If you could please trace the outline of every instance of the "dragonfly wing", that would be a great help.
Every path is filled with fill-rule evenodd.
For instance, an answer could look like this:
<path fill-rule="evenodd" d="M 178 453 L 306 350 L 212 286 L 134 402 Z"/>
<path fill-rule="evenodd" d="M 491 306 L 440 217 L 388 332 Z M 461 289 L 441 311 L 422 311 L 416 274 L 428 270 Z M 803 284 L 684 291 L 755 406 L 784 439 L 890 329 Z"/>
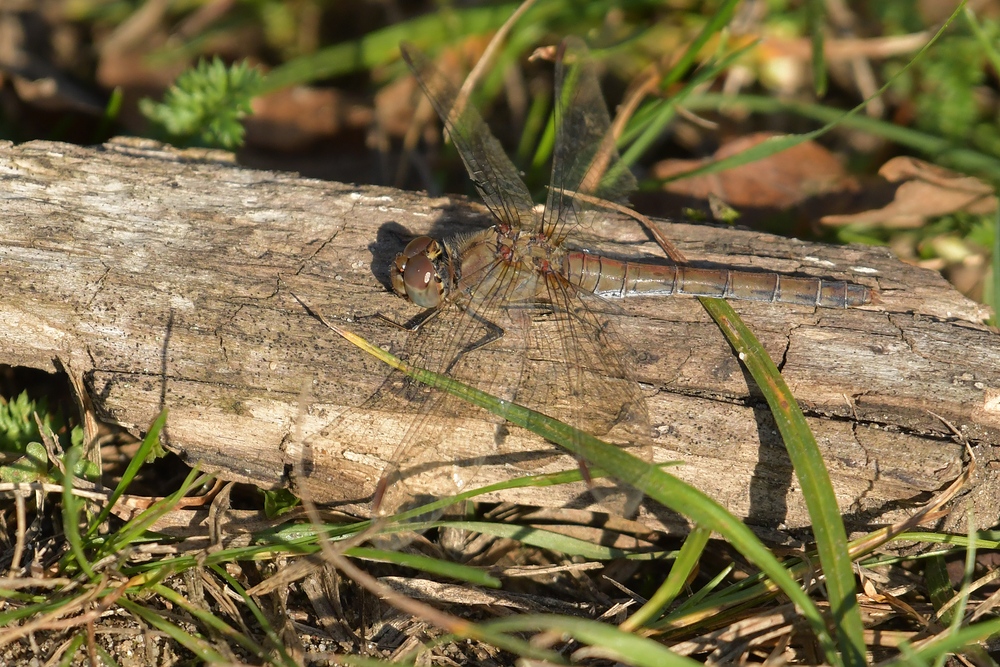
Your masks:
<path fill-rule="evenodd" d="M 599 84 L 594 65 L 582 40 L 571 36 L 561 43 L 556 65 L 554 119 L 556 131 L 551 178 L 546 210 L 540 223 L 542 233 L 558 244 L 565 236 L 569 227 L 579 223 L 579 213 L 593 207 L 571 196 L 568 192 L 577 192 L 622 204 L 637 187 L 633 174 L 621 160 L 610 130 L 610 118 Z"/>
<path fill-rule="evenodd" d="M 652 436 L 645 400 L 631 370 L 630 353 L 609 316 L 618 310 L 599 297 L 569 284 L 558 275 L 550 274 L 547 278 L 547 298 L 536 301 L 526 342 L 526 358 L 522 381 L 514 400 L 598 438 L 619 446 L 645 461 L 652 460 Z M 592 481 L 591 490 L 605 510 L 629 516 L 636 508 L 643 495 L 633 485 L 608 478 Z"/>
<path fill-rule="evenodd" d="M 358 441 L 387 462 L 375 491 L 373 511 L 379 516 L 390 516 L 467 489 L 483 462 L 495 454 L 503 420 L 442 390 L 431 388 L 406 376 L 402 371 L 393 371 L 367 402 L 340 415 L 303 443 L 304 460 L 331 458 L 359 451 Z M 449 302 L 440 312 L 409 334 L 396 354 L 412 366 L 440 373 L 509 401 L 520 378 L 523 356 L 523 336 L 518 336 L 513 323 L 505 320 L 503 307 L 479 314 Z M 499 320 L 504 329 L 483 318 L 483 314 Z M 433 518 L 433 514 L 419 517 L 423 520 Z"/>
<path fill-rule="evenodd" d="M 532 272 L 496 259 L 464 277 L 477 287 L 468 293 L 456 291 L 444 306 L 410 335 L 405 347 L 404 358 L 410 365 L 442 374 L 503 400 L 511 401 L 521 380 L 524 358 L 526 321 L 517 307 L 512 307 L 506 298 L 519 289 L 530 290 L 535 278 Z M 378 514 L 389 515 L 416 505 L 432 496 L 452 494 L 465 489 L 476 474 L 484 459 L 496 453 L 504 420 L 442 390 L 429 388 L 408 378 L 399 377 L 396 381 L 413 400 L 407 411 L 416 415 L 389 461 L 379 486 L 382 496 L 375 498 Z"/>
<path fill-rule="evenodd" d="M 517 227 L 530 224 L 533 218 L 533 201 L 517 170 L 474 106 L 468 101 L 457 107 L 458 92 L 440 70 L 423 54 L 413 46 L 405 43 L 400 45 L 401 54 L 434 107 L 463 160 L 469 175 L 487 206 L 498 219 Z"/>

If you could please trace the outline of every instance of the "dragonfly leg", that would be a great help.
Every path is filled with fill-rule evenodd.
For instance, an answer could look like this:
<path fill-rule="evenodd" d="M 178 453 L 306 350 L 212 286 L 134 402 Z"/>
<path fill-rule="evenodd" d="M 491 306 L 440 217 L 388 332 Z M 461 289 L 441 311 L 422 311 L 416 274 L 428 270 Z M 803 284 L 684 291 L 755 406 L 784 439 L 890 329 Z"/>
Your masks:
<path fill-rule="evenodd" d="M 478 350 L 503 337 L 505 333 L 504 329 L 500 326 L 476 313 L 469 311 L 469 315 L 477 321 L 485 328 L 485 332 L 477 339 L 466 345 L 450 363 L 445 372 L 450 375 L 453 368 L 460 361 L 464 355 Z"/>
<path fill-rule="evenodd" d="M 397 329 L 412 333 L 420 329 L 423 325 L 432 320 L 439 311 L 438 309 L 428 309 L 413 318 L 402 324 L 396 321 L 380 312 L 372 314 L 356 316 L 355 320 L 373 319 Z"/>

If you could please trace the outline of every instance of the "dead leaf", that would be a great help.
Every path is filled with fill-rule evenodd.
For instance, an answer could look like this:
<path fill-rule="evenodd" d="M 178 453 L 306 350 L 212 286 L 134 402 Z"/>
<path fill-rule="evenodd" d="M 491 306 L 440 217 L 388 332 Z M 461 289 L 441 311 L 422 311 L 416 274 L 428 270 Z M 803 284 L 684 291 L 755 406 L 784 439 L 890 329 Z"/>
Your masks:
<path fill-rule="evenodd" d="M 846 190 L 852 191 L 858 188 L 855 180 L 847 173 L 835 155 L 817 143 L 809 141 L 758 161 L 714 174 L 698 176 L 668 183 L 663 186 L 666 191 L 699 199 L 708 199 L 710 195 L 716 196 L 735 208 L 763 208 L 786 209 L 817 195 Z M 738 153 L 779 135 L 771 133 L 756 133 L 727 142 L 712 157 L 701 160 L 668 160 L 657 163 L 652 169 L 653 178 L 664 179 Z"/>
<path fill-rule="evenodd" d="M 270 93 L 254 99 L 252 103 L 253 115 L 244 120 L 248 145 L 292 152 L 310 147 L 318 141 L 331 138 L 347 129 L 358 129 L 367 127 L 372 121 L 373 113 L 371 108 L 359 102 L 352 102 L 347 95 L 335 89 L 325 89 L 303 86 L 295 86 Z"/>
<path fill-rule="evenodd" d="M 979 179 L 943 168 L 912 157 L 897 157 L 886 162 L 879 171 L 879 175 L 891 183 L 899 183 L 892 201 L 882 208 L 846 215 L 828 215 L 821 218 L 822 224 L 831 225 L 861 224 L 872 226 L 878 225 L 890 228 L 914 228 L 922 226 L 928 219 L 958 212 L 985 214 L 997 210 L 997 200 L 992 187 Z"/>

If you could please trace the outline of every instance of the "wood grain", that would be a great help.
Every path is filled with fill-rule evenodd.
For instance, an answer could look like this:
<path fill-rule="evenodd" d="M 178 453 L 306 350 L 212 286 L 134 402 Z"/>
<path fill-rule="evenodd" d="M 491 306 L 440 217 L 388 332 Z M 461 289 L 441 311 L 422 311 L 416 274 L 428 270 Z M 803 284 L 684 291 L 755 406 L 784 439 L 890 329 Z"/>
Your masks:
<path fill-rule="evenodd" d="M 50 142 L 0 145 L 3 211 L 0 251 L 4 363 L 50 370 L 56 357 L 82 376 L 102 414 L 141 434 L 162 407 L 170 408 L 165 444 L 190 461 L 230 479 L 271 487 L 288 485 L 321 501 L 363 510 L 395 441 L 315 442 L 307 478 L 291 479 L 301 439 L 317 433 L 352 406 L 347 419 L 376 421 L 389 432 L 401 433 L 409 421 L 398 414 L 365 414 L 363 406 L 389 372 L 325 328 L 291 296 L 292 291 L 321 313 L 381 345 L 399 348 L 404 334 L 364 315 L 380 313 L 402 323 L 420 312 L 386 290 L 388 262 L 413 234 L 448 235 L 489 225 L 481 207 L 465 201 L 239 168 L 218 154 L 192 154 L 133 139 L 92 149 Z M 825 246 L 732 229 L 663 223 L 668 235 L 695 264 L 732 266 L 862 282 L 881 291 L 880 305 L 841 311 L 768 304 L 733 304 L 770 352 L 810 419 L 852 529 L 901 517 L 909 505 L 956 477 L 967 454 L 935 414 L 949 420 L 969 440 L 982 472 L 970 492 L 980 527 L 998 523 L 998 488 L 992 466 L 1000 439 L 1000 362 L 997 333 L 984 325 L 985 309 L 960 296 L 935 273 L 902 264 L 881 248 Z M 684 461 L 670 471 L 708 493 L 750 523 L 766 528 L 807 526 L 808 516 L 765 404 L 714 324 L 695 299 L 653 297 L 622 301 L 614 317 L 634 355 L 636 374 L 648 398 L 658 460 Z M 662 256 L 635 223 L 611 216 L 579 239 L 582 246 L 624 258 Z M 559 507 L 582 495 L 579 487 L 519 490 L 503 500 Z M 527 438 L 517 444 L 527 452 L 546 452 L 546 471 L 574 467 L 569 457 L 553 457 L 550 445 Z M 484 466 L 476 482 L 489 483 L 518 473 L 502 456 Z M 678 524 L 676 517 L 649 507 L 645 519 L 667 529 Z"/>

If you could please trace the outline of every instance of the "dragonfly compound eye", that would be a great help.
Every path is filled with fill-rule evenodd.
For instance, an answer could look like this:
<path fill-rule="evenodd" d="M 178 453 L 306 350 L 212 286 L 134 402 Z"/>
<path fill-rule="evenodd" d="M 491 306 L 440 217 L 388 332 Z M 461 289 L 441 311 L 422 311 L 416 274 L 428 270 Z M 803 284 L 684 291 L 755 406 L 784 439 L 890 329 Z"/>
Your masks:
<path fill-rule="evenodd" d="M 410 289 L 416 288 L 418 290 L 426 289 L 426 285 L 421 286 L 417 269 L 413 270 L 413 284 L 408 287 L 406 275 L 407 266 L 412 263 L 412 260 L 419 257 L 425 260 L 429 259 L 433 262 L 442 254 L 441 247 L 435 240 L 427 236 L 419 236 L 409 242 L 402 252 L 397 254 L 390 268 L 390 281 L 393 291 L 398 295 L 416 302 L 409 294 Z"/>
<path fill-rule="evenodd" d="M 433 308 L 439 305 L 443 294 L 442 282 L 431 260 L 425 255 L 420 255 L 410 259 L 406 263 L 402 276 L 406 294 L 413 303 L 425 308 Z"/>
<path fill-rule="evenodd" d="M 422 255 L 433 257 L 438 251 L 436 241 L 428 236 L 421 236 L 415 238 L 409 242 L 402 252 L 401 255 L 407 258 L 413 258 Z"/>

